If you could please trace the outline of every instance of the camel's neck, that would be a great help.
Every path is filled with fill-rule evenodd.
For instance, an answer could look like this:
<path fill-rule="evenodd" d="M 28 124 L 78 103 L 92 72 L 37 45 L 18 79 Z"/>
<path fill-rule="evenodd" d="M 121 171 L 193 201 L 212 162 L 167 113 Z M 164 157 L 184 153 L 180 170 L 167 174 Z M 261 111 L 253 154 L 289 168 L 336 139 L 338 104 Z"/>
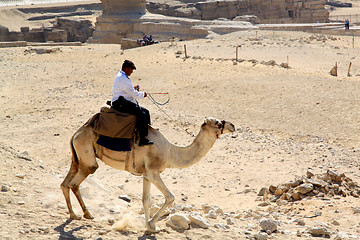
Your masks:
<path fill-rule="evenodd" d="M 217 138 L 216 134 L 212 131 L 203 127 L 202 127 L 199 133 L 192 144 L 186 147 L 182 147 L 174 146 L 173 147 L 170 152 L 171 156 L 169 159 L 170 161 L 170 168 L 184 168 L 189 167 L 201 160 L 207 153 L 215 142 Z"/>

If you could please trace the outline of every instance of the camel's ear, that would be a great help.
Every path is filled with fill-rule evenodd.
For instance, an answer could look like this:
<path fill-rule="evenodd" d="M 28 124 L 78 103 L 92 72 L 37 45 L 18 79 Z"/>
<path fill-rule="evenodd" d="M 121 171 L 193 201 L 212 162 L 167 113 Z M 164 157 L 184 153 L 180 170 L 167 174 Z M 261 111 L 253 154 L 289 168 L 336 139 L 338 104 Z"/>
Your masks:
<path fill-rule="evenodd" d="M 205 117 L 204 122 L 201 126 L 203 127 L 204 126 L 208 124 L 209 122 L 209 121 L 208 117 Z"/>
<path fill-rule="evenodd" d="M 207 116 L 204 121 L 204 124 L 208 124 L 211 123 L 209 118 Z"/>

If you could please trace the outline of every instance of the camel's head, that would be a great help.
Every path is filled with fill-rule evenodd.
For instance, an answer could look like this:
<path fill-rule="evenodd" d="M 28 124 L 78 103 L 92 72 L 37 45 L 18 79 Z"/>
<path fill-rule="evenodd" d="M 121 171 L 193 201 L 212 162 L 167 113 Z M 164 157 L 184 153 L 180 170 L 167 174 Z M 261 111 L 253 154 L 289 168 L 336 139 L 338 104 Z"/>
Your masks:
<path fill-rule="evenodd" d="M 230 122 L 224 120 L 222 121 L 219 120 L 211 117 L 208 118 L 206 118 L 203 125 L 201 126 L 208 126 L 215 130 L 215 132 L 217 136 L 218 137 L 223 134 L 235 132 L 235 126 Z"/>

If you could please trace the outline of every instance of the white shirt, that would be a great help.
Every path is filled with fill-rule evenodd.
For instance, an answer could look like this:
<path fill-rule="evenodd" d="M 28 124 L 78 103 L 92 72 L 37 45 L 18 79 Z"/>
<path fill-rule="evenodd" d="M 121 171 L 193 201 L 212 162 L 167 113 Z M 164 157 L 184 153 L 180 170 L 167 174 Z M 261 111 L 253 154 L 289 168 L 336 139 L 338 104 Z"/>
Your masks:
<path fill-rule="evenodd" d="M 122 96 L 127 100 L 137 104 L 136 98 L 137 99 L 143 99 L 145 94 L 146 93 L 135 90 L 131 80 L 130 79 L 125 73 L 125 72 L 121 70 L 116 76 L 114 80 L 114 83 L 112 89 L 113 94 L 112 101 L 112 102 L 116 101 L 119 97 L 120 96 Z"/>

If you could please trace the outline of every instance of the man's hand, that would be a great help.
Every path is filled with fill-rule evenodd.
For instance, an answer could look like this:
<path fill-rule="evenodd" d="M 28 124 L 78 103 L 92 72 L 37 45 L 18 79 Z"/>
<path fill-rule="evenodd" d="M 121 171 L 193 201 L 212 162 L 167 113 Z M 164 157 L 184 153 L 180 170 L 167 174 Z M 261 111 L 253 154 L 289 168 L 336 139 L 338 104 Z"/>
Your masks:
<path fill-rule="evenodd" d="M 147 97 L 147 93 L 145 91 L 144 94 L 144 98 Z"/>
<path fill-rule="evenodd" d="M 137 85 L 135 87 L 134 85 L 134 89 L 137 91 L 140 91 L 140 87 L 141 86 Z"/>

